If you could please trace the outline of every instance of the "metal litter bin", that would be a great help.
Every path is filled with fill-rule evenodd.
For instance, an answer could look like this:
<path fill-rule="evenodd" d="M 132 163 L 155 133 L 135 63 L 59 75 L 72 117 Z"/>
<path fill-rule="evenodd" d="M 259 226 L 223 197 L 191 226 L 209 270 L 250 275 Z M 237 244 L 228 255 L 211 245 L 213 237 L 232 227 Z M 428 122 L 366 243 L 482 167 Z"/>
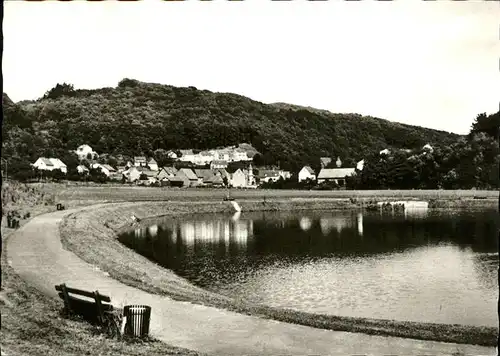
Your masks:
<path fill-rule="evenodd" d="M 124 317 L 126 317 L 125 332 L 126 335 L 134 337 L 144 337 L 148 336 L 149 332 L 150 321 L 151 311 L 151 307 L 144 305 L 129 305 L 124 307 Z"/>

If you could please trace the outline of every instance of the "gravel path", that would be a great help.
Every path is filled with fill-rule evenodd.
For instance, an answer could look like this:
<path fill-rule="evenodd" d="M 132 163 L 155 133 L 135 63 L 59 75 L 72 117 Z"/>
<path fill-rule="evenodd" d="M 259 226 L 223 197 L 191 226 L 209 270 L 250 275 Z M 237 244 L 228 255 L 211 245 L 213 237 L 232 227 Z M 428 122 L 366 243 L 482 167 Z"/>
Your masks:
<path fill-rule="evenodd" d="M 324 330 L 274 321 L 188 303 L 174 301 L 167 297 L 151 294 L 118 282 L 63 248 L 60 239 L 58 226 L 64 216 L 79 209 L 75 209 L 42 215 L 34 218 L 28 223 L 13 233 L 8 242 L 7 255 L 8 262 L 21 277 L 47 295 L 58 298 L 53 285 L 65 283 L 72 287 L 97 291 L 110 296 L 114 305 L 119 307 L 129 304 L 145 304 L 152 306 L 151 335 L 169 344 L 202 352 L 224 355 L 361 355 L 496 355 L 495 348 L 434 342 Z"/>

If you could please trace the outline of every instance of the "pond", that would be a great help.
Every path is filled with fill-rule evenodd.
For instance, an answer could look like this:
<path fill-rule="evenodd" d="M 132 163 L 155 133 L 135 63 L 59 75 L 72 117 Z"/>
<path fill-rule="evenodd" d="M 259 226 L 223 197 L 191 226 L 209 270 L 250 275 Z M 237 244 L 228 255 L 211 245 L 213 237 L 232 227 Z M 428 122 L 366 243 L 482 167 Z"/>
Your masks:
<path fill-rule="evenodd" d="M 233 216 L 217 214 L 166 218 L 121 235 L 119 239 L 122 243 L 203 288 L 246 301 L 322 314 L 456 324 L 498 326 L 497 309 L 498 287 L 498 239 L 499 217 L 496 211 L 466 212 L 435 212 L 426 210 L 409 214 L 347 211 L 310 211 L 287 213 L 266 212 L 237 214 Z"/>

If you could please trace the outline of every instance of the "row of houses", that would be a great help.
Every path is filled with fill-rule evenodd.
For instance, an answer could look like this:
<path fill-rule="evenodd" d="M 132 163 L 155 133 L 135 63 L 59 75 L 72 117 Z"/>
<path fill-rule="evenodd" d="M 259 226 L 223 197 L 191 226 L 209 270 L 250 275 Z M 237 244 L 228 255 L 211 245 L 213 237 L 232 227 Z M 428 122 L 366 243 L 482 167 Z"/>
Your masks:
<path fill-rule="evenodd" d="M 309 166 L 305 166 L 299 171 L 298 176 L 298 182 L 303 182 L 309 180 L 315 181 L 319 184 L 327 182 L 334 182 L 341 186 L 345 185 L 345 181 L 346 177 L 352 176 L 356 174 L 356 169 L 362 170 L 364 165 L 364 160 L 362 160 L 357 163 L 357 167 L 355 168 L 341 168 L 342 162 L 338 156 L 336 162 L 337 168 L 324 168 L 332 162 L 331 158 L 325 157 L 320 157 L 321 168 L 318 174 Z"/>
<path fill-rule="evenodd" d="M 179 150 L 180 155 L 179 155 L 173 151 L 168 151 L 168 157 L 184 162 L 190 162 L 196 165 L 200 165 L 201 166 L 211 164 L 214 162 L 219 165 L 224 164 L 226 165 L 231 162 L 252 161 L 252 157 L 249 157 L 246 150 L 235 146 L 218 149 L 206 150 L 196 153 L 191 149 L 187 149 Z"/>
<path fill-rule="evenodd" d="M 339 157 L 337 157 L 336 164 L 337 168 L 325 168 L 333 161 L 328 157 L 321 157 L 320 159 L 321 169 L 317 175 L 310 166 L 305 166 L 298 172 L 298 182 L 301 182 L 309 180 L 315 181 L 319 184 L 330 181 L 332 181 L 340 185 L 345 185 L 345 178 L 355 175 L 357 170 L 362 171 L 364 167 L 364 160 L 359 161 L 356 166 L 356 168 L 341 168 L 342 162 Z M 424 154 L 432 153 L 434 149 L 430 144 L 426 144 L 422 148 Z M 386 148 L 378 153 L 380 156 L 389 155 L 392 151 Z M 416 150 L 404 149 L 399 150 L 410 154 Z"/>
<path fill-rule="evenodd" d="M 157 172 L 146 168 L 133 166 L 121 172 L 124 180 L 130 183 L 141 183 L 146 185 L 157 184 L 164 186 L 189 187 L 206 186 L 213 186 L 215 187 L 229 185 L 227 186 L 246 188 L 253 188 L 257 186 L 257 180 L 253 173 L 253 169 L 251 165 L 246 169 L 238 169 L 234 172 L 230 173 L 225 168 L 205 169 L 199 169 L 183 168 L 177 169 L 174 167 L 162 167 Z"/>

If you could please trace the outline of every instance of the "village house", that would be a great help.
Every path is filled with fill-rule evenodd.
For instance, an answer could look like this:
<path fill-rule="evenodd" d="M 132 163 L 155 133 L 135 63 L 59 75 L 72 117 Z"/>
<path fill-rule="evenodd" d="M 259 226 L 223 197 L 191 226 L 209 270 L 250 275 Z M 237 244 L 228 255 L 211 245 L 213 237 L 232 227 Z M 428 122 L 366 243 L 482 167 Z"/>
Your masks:
<path fill-rule="evenodd" d="M 114 181 L 121 181 L 123 180 L 123 176 L 122 173 L 116 172 L 112 172 L 108 177 L 109 180 Z"/>
<path fill-rule="evenodd" d="M 433 147 L 429 144 L 427 144 L 423 146 L 423 149 L 424 151 L 432 153 L 434 151 Z"/>
<path fill-rule="evenodd" d="M 292 175 L 290 171 L 288 171 L 280 170 L 280 177 L 281 177 L 286 180 L 291 178 L 291 174 Z"/>
<path fill-rule="evenodd" d="M 234 161 L 245 161 L 249 160 L 249 158 L 246 151 L 245 150 L 240 148 L 236 148 L 233 152 L 234 158 L 233 156 Z"/>
<path fill-rule="evenodd" d="M 41 157 L 31 165 L 35 168 L 46 171 L 51 171 L 59 169 L 60 170 L 64 173 L 66 174 L 67 172 L 67 166 L 60 159 L 56 158 L 49 158 Z"/>
<path fill-rule="evenodd" d="M 215 187 L 221 187 L 225 184 L 224 183 L 223 179 L 220 174 L 219 175 L 215 175 L 211 178 L 204 182 L 207 184 L 207 185 Z"/>
<path fill-rule="evenodd" d="M 144 167 L 148 164 L 147 163 L 146 157 L 142 156 L 137 156 L 135 157 L 134 158 L 134 166 L 139 167 Z"/>
<path fill-rule="evenodd" d="M 321 168 L 325 168 L 331 163 L 332 159 L 329 157 L 322 157 L 321 156 L 320 161 Z"/>
<path fill-rule="evenodd" d="M 209 151 L 203 151 L 198 154 L 199 158 L 198 160 L 200 163 L 200 165 L 205 165 L 209 164 L 215 159 L 214 156 L 213 152 Z"/>
<path fill-rule="evenodd" d="M 191 169 L 187 168 L 180 168 L 176 174 L 176 177 L 178 177 L 182 178 L 184 182 L 184 186 L 188 187 L 192 187 L 198 185 L 198 178 L 194 172 Z"/>
<path fill-rule="evenodd" d="M 127 170 L 121 173 L 127 182 L 132 183 L 138 181 L 140 177 L 141 173 L 141 172 L 137 167 L 133 166 Z"/>
<path fill-rule="evenodd" d="M 345 185 L 345 177 L 355 175 L 355 168 L 332 168 L 328 169 L 324 168 L 320 170 L 318 175 L 317 180 L 319 184 L 329 181 L 333 181 L 341 186 Z"/>
<path fill-rule="evenodd" d="M 358 162 L 357 161 L 356 169 L 360 171 L 362 171 L 364 167 L 364 159 L 362 160 Z"/>
<path fill-rule="evenodd" d="M 390 154 L 390 150 L 386 148 L 386 149 L 380 151 L 379 154 L 382 155 L 386 155 Z"/>
<path fill-rule="evenodd" d="M 174 177 L 177 171 L 178 170 L 174 167 L 162 167 L 158 172 L 157 176 L 156 176 L 158 180 L 163 181 L 168 181 L 168 178 Z"/>
<path fill-rule="evenodd" d="M 177 159 L 184 162 L 194 162 L 196 159 L 195 155 L 192 149 L 187 149 L 189 150 L 179 150 L 181 154 L 181 156 Z"/>
<path fill-rule="evenodd" d="M 215 158 L 220 161 L 224 161 L 228 162 L 230 159 L 230 151 L 226 149 L 219 149 L 221 150 L 216 150 Z"/>
<path fill-rule="evenodd" d="M 175 177 L 170 177 L 161 181 L 161 186 L 166 185 L 167 181 L 169 183 L 167 184 L 173 187 L 182 187 L 186 184 L 189 184 L 189 180 L 188 179 L 177 176 L 173 176 Z"/>
<path fill-rule="evenodd" d="M 306 181 L 308 179 L 312 180 L 316 180 L 316 175 L 312 168 L 309 166 L 305 166 L 299 171 L 298 176 L 298 182 Z"/>
<path fill-rule="evenodd" d="M 150 170 L 154 171 L 158 171 L 158 165 L 155 159 L 154 158 L 150 158 L 147 164 L 147 166 Z"/>
<path fill-rule="evenodd" d="M 216 175 L 220 176 L 223 181 L 225 180 L 229 183 L 231 179 L 231 176 L 228 171 L 224 168 L 223 168 L 214 169 L 215 173 L 216 171 Z"/>
<path fill-rule="evenodd" d="M 215 171 L 210 169 L 194 169 L 194 172 L 198 178 L 198 183 L 201 184 L 205 184 L 209 181 L 212 182 L 214 177 L 215 177 Z"/>
<path fill-rule="evenodd" d="M 166 154 L 168 158 L 173 159 L 177 159 L 178 157 L 177 153 L 172 150 L 169 150 Z"/>
<path fill-rule="evenodd" d="M 137 168 L 140 172 L 139 180 L 141 184 L 148 185 L 150 185 L 157 182 L 157 177 L 158 171 L 154 171 L 146 168 Z"/>
<path fill-rule="evenodd" d="M 76 167 L 78 174 L 87 174 L 89 173 L 89 169 L 84 165 L 79 165 Z"/>
<path fill-rule="evenodd" d="M 228 167 L 228 161 L 224 160 L 213 160 L 210 165 L 210 168 L 213 169 L 220 169 L 218 168 L 224 169 Z"/>
<path fill-rule="evenodd" d="M 79 146 L 78 146 L 75 152 L 80 160 L 82 160 L 89 157 L 88 156 L 89 154 L 91 155 L 91 159 L 94 159 L 98 157 L 97 153 L 92 150 L 91 146 L 87 145 L 88 144 L 84 144 Z"/>
<path fill-rule="evenodd" d="M 276 182 L 281 178 L 280 170 L 259 169 L 258 175 L 259 183 L 259 184 L 266 183 L 271 182 L 269 181 Z"/>
<path fill-rule="evenodd" d="M 242 188 L 247 187 L 248 183 L 248 181 L 247 174 L 241 169 L 237 169 L 231 176 L 231 186 L 237 188 Z"/>
<path fill-rule="evenodd" d="M 116 173 L 116 170 L 111 166 L 107 164 L 103 164 L 95 163 L 90 166 L 94 169 L 98 169 L 108 177 L 112 174 Z"/>

